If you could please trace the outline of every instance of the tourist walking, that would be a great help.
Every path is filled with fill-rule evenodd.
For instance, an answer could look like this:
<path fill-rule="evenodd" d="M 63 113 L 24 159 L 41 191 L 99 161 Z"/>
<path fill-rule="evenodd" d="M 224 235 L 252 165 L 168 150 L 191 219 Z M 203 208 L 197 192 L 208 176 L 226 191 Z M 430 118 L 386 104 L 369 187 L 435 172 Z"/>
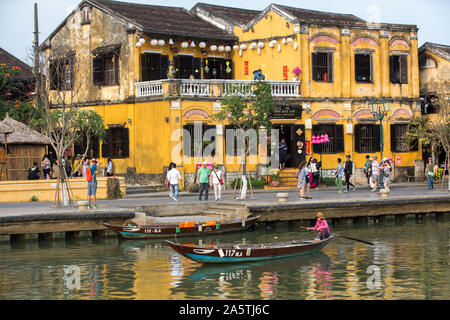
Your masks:
<path fill-rule="evenodd" d="M 371 192 L 376 192 L 377 190 L 379 174 L 379 164 L 377 160 L 377 156 L 375 154 L 371 163 L 371 180 L 373 184 L 373 186 Z"/>
<path fill-rule="evenodd" d="M 309 187 L 319 189 L 319 181 L 320 173 L 317 167 L 317 162 L 318 162 L 316 158 L 313 158 L 311 161 L 311 167 L 312 179 L 311 186 Z"/>
<path fill-rule="evenodd" d="M 113 164 L 111 158 L 107 158 L 106 172 L 106 176 L 113 176 Z"/>
<path fill-rule="evenodd" d="M 174 201 L 178 201 L 177 198 L 179 190 L 179 183 L 181 180 L 181 175 L 178 169 L 176 169 L 176 164 L 172 162 L 169 166 L 169 170 L 166 177 L 166 184 L 170 184 L 169 185 L 170 190 L 169 195 Z"/>
<path fill-rule="evenodd" d="M 51 169 L 51 163 L 48 155 L 46 154 L 45 154 L 42 159 L 41 166 L 43 173 L 43 178 L 46 179 L 50 179 Z"/>
<path fill-rule="evenodd" d="M 299 190 L 299 199 L 305 199 L 309 198 L 309 187 L 308 190 L 308 194 L 306 198 L 305 196 L 305 192 L 307 181 L 308 170 L 306 166 L 306 162 L 302 161 L 299 165 L 298 169 L 296 173 L 298 181 L 297 186 Z"/>
<path fill-rule="evenodd" d="M 222 172 L 219 168 L 218 165 L 215 165 L 213 170 L 210 176 L 211 183 L 211 187 L 213 187 L 214 191 L 215 201 L 222 200 L 221 198 L 221 194 L 223 182 Z"/>
<path fill-rule="evenodd" d="M 66 174 L 68 178 L 70 177 L 72 173 L 72 169 L 71 156 L 67 156 L 67 159 L 64 160 L 64 168 L 66 172 Z"/>
<path fill-rule="evenodd" d="M 205 192 L 205 201 L 209 200 L 208 199 L 208 195 L 209 191 L 208 189 L 209 185 L 209 181 L 210 171 L 207 167 L 207 162 L 203 160 L 202 167 L 198 170 L 197 177 L 197 182 L 200 186 L 199 199 L 201 202 L 203 192 Z"/>
<path fill-rule="evenodd" d="M 392 168 L 388 158 L 384 158 L 383 161 L 382 168 L 382 172 L 384 179 L 383 178 L 384 186 L 385 190 L 389 191 L 389 184 L 391 176 Z"/>
<path fill-rule="evenodd" d="M 311 230 L 316 230 L 318 233 L 315 239 L 314 240 L 318 241 L 323 240 L 329 237 L 331 233 L 328 224 L 323 215 L 321 212 L 318 212 L 316 216 L 317 220 L 316 225 L 313 227 L 309 227 L 306 229 Z"/>
<path fill-rule="evenodd" d="M 81 162 L 81 155 L 79 154 L 78 153 L 74 161 L 73 166 L 74 173 L 74 177 L 80 177 L 82 176 L 81 171 L 82 167 Z"/>
<path fill-rule="evenodd" d="M 351 156 L 350 155 L 346 155 L 346 160 L 344 164 L 344 171 L 346 184 L 346 188 L 345 192 L 349 192 L 350 191 L 350 187 L 351 185 L 353 192 L 356 188 L 350 181 L 350 179 L 352 175 L 353 166 L 353 162 L 350 160 Z"/>
<path fill-rule="evenodd" d="M 366 177 L 367 181 L 367 182 L 370 186 L 371 168 L 371 164 L 372 158 L 371 160 L 370 155 L 366 155 L 366 160 L 364 164 L 364 173 Z"/>
<path fill-rule="evenodd" d="M 431 156 L 428 158 L 428 162 L 426 166 L 425 174 L 427 178 L 428 184 L 428 190 L 430 190 L 434 189 L 434 184 L 433 186 L 434 180 L 434 167 Z"/>
<path fill-rule="evenodd" d="M 343 167 L 341 163 L 341 158 L 338 158 L 337 161 L 338 166 L 335 174 L 335 184 L 337 185 L 338 189 L 338 193 L 343 193 L 343 188 L 342 184 L 343 176 Z"/>
<path fill-rule="evenodd" d="M 86 178 L 88 182 L 88 195 L 89 209 L 93 209 L 91 208 L 97 209 L 98 207 L 96 203 L 97 180 L 96 178 L 97 176 L 97 169 L 99 165 L 101 165 L 102 161 L 98 160 L 98 161 L 94 158 L 93 157 L 91 164 L 87 166 L 86 171 Z M 93 205 L 92 207 L 91 202 L 92 200 Z"/>
<path fill-rule="evenodd" d="M 89 158 L 86 158 L 83 163 L 82 172 L 82 177 L 86 177 L 86 171 L 89 165 Z"/>
<path fill-rule="evenodd" d="M 282 170 L 285 168 L 285 164 L 287 159 L 287 149 L 288 151 L 287 145 L 284 138 L 282 138 L 279 144 L 279 148 L 280 170 Z"/>
<path fill-rule="evenodd" d="M 40 178 L 39 172 L 40 172 L 39 168 L 36 166 L 38 165 L 37 162 L 33 162 L 33 166 L 28 169 L 28 180 L 39 180 Z"/>

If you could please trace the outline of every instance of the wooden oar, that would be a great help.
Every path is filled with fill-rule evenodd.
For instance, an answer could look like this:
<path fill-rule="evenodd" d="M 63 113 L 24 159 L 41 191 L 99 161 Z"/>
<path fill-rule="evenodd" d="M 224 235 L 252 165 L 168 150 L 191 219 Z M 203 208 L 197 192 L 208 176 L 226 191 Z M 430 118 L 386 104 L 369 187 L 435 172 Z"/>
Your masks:
<path fill-rule="evenodd" d="M 364 243 L 370 245 L 374 246 L 375 245 L 371 242 L 363 240 L 350 237 L 341 235 L 334 233 L 332 233 L 334 236 L 343 238 L 356 241 Z M 310 231 L 314 231 L 315 230 L 310 230 L 305 227 L 302 226 L 303 229 Z"/>

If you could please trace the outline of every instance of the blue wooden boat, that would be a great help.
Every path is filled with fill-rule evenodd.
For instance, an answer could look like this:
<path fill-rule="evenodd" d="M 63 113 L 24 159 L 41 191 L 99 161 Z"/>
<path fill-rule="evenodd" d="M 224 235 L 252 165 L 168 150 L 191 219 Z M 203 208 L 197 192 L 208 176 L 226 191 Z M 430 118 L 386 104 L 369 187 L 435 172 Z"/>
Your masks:
<path fill-rule="evenodd" d="M 315 252 L 321 249 L 327 244 L 334 239 L 334 235 L 330 235 L 327 239 L 316 241 L 312 240 L 302 241 L 293 240 L 288 242 L 284 242 L 260 244 L 242 244 L 236 245 L 206 246 L 198 246 L 191 244 L 182 245 L 168 240 L 164 241 L 174 250 L 185 257 L 199 263 L 237 263 L 258 261 L 278 259 L 292 257 L 304 254 Z"/>

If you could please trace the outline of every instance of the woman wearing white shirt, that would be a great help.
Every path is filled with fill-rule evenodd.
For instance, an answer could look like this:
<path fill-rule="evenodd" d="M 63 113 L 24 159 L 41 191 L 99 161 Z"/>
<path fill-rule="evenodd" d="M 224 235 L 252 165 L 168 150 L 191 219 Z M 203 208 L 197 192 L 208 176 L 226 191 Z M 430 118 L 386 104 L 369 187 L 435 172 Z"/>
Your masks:
<path fill-rule="evenodd" d="M 171 163 L 169 167 L 170 169 L 167 174 L 165 183 L 167 184 L 169 182 L 171 191 L 169 195 L 173 200 L 178 201 L 177 198 L 179 190 L 179 180 L 181 180 L 181 176 L 180 172 L 176 169 L 176 165 L 175 163 Z"/>
<path fill-rule="evenodd" d="M 214 189 L 215 200 L 218 201 L 218 200 L 222 200 L 221 197 L 221 193 L 223 181 L 222 178 L 222 174 L 221 169 L 220 171 L 217 164 L 216 166 L 215 164 L 214 169 L 210 176 L 210 184 Z"/>

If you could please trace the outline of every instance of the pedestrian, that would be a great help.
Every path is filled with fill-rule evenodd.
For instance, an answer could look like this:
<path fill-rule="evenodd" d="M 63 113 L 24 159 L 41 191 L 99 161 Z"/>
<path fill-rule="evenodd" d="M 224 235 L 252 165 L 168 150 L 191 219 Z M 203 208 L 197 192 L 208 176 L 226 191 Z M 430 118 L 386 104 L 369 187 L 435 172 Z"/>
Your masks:
<path fill-rule="evenodd" d="M 54 166 L 52 167 L 50 175 L 51 179 L 58 179 L 59 173 L 60 173 L 60 169 L 58 163 L 58 161 L 56 160 L 54 160 Z"/>
<path fill-rule="evenodd" d="M 89 166 L 89 159 L 87 156 L 86 159 L 82 160 L 83 165 L 82 168 L 82 177 L 86 178 L 86 171 Z"/>
<path fill-rule="evenodd" d="M 434 180 L 434 167 L 431 156 L 428 158 L 428 162 L 426 166 L 425 174 L 427 178 L 428 182 L 428 190 L 434 189 L 434 184 L 433 186 Z"/>
<path fill-rule="evenodd" d="M 50 179 L 51 169 L 51 163 L 48 155 L 46 154 L 45 154 L 42 159 L 41 163 L 41 167 L 43 172 L 43 178 L 46 179 Z"/>
<path fill-rule="evenodd" d="M 97 162 L 96 158 L 93 158 L 91 164 L 87 166 L 85 174 L 86 174 L 86 178 L 88 182 L 88 195 L 89 209 L 93 209 L 91 208 L 97 209 L 98 207 L 96 203 L 97 180 L 96 178 L 97 176 L 97 169 L 99 165 L 101 165 L 102 161 L 98 160 Z M 92 200 L 93 205 L 92 207 L 91 202 Z"/>
<path fill-rule="evenodd" d="M 296 173 L 298 181 L 297 183 L 297 187 L 299 190 L 299 199 L 307 199 L 307 197 L 305 197 L 305 192 L 307 181 L 307 176 L 308 170 L 305 161 L 301 161 L 301 162 Z"/>
<path fill-rule="evenodd" d="M 70 177 L 72 173 L 72 169 L 71 156 L 69 156 L 71 155 L 67 156 L 67 158 L 64 163 L 65 164 L 64 167 L 68 178 Z"/>
<path fill-rule="evenodd" d="M 349 192 L 350 191 L 350 187 L 351 185 L 353 192 L 356 188 L 350 181 L 350 179 L 352 175 L 353 166 L 353 162 L 350 160 L 351 156 L 350 155 L 346 155 L 346 160 L 344 164 L 344 171 L 346 184 L 346 188 L 345 192 Z"/>
<path fill-rule="evenodd" d="M 205 193 L 205 201 L 209 200 L 208 199 L 208 195 L 209 191 L 208 189 L 209 185 L 209 181 L 210 171 L 207 167 L 207 162 L 203 160 L 202 167 L 198 170 L 197 177 L 197 182 L 200 186 L 199 200 L 201 201 L 202 195 L 204 191 Z"/>
<path fill-rule="evenodd" d="M 311 188 L 314 188 L 319 189 L 319 181 L 320 173 L 317 167 L 317 164 L 318 162 L 316 158 L 313 158 L 311 162 L 311 166 L 312 178 Z"/>
<path fill-rule="evenodd" d="M 343 188 L 342 184 L 343 176 L 343 167 L 341 163 L 341 158 L 338 158 L 337 161 L 337 165 L 338 163 L 337 169 L 335 173 L 335 184 L 337 185 L 338 189 L 338 193 L 343 193 Z"/>
<path fill-rule="evenodd" d="M 284 138 L 282 138 L 279 144 L 279 152 L 280 166 L 280 170 L 282 170 L 284 169 L 287 158 L 287 149 L 288 151 L 287 145 Z"/>
<path fill-rule="evenodd" d="M 178 201 L 177 198 L 179 190 L 179 183 L 181 180 L 181 175 L 178 169 L 176 169 L 176 164 L 172 162 L 169 166 L 169 170 L 166 177 L 166 184 L 169 184 L 170 191 L 169 195 L 174 201 Z"/>
<path fill-rule="evenodd" d="M 367 181 L 367 182 L 370 186 L 370 178 L 371 164 L 372 158 L 371 160 L 370 155 L 366 155 L 366 160 L 364 164 L 364 171 Z"/>
<path fill-rule="evenodd" d="M 37 162 L 33 162 L 33 166 L 28 169 L 28 180 L 39 180 L 40 178 L 39 172 L 40 172 L 39 168 L 36 166 L 38 166 Z"/>
<path fill-rule="evenodd" d="M 304 193 L 306 194 L 305 198 L 308 199 L 312 199 L 312 197 L 310 197 L 310 189 L 312 178 L 311 168 L 311 164 L 309 161 L 306 165 L 306 169 L 305 176 L 306 182 L 304 187 L 306 192 Z"/>
<path fill-rule="evenodd" d="M 318 233 L 315 239 L 313 240 L 318 241 L 323 240 L 329 237 L 331 233 L 328 224 L 323 215 L 321 212 L 318 212 L 316 216 L 317 220 L 316 225 L 313 227 L 309 227 L 306 229 L 311 230 L 316 230 Z"/>
<path fill-rule="evenodd" d="M 113 176 L 113 164 L 111 158 L 107 158 L 106 172 L 106 176 Z"/>
<path fill-rule="evenodd" d="M 80 177 L 82 176 L 81 171 L 81 155 L 79 154 L 78 153 L 74 161 L 73 166 L 74 173 L 74 177 Z"/>
<path fill-rule="evenodd" d="M 385 190 L 389 191 L 389 183 L 390 181 L 392 168 L 388 158 L 384 158 L 383 160 L 382 169 L 382 173 L 384 176 L 383 183 L 384 181 L 384 186 Z"/>
<path fill-rule="evenodd" d="M 373 184 L 373 186 L 371 192 L 376 192 L 377 190 L 378 181 L 379 175 L 379 165 L 377 159 L 377 155 L 374 155 L 371 164 L 371 172 L 372 172 L 371 176 L 371 180 Z"/>
<path fill-rule="evenodd" d="M 215 198 L 216 201 L 221 200 L 221 194 L 223 182 L 222 172 L 219 168 L 218 165 L 214 165 L 214 168 L 212 174 L 210 175 L 211 185 L 212 188 L 213 186 Z"/>

